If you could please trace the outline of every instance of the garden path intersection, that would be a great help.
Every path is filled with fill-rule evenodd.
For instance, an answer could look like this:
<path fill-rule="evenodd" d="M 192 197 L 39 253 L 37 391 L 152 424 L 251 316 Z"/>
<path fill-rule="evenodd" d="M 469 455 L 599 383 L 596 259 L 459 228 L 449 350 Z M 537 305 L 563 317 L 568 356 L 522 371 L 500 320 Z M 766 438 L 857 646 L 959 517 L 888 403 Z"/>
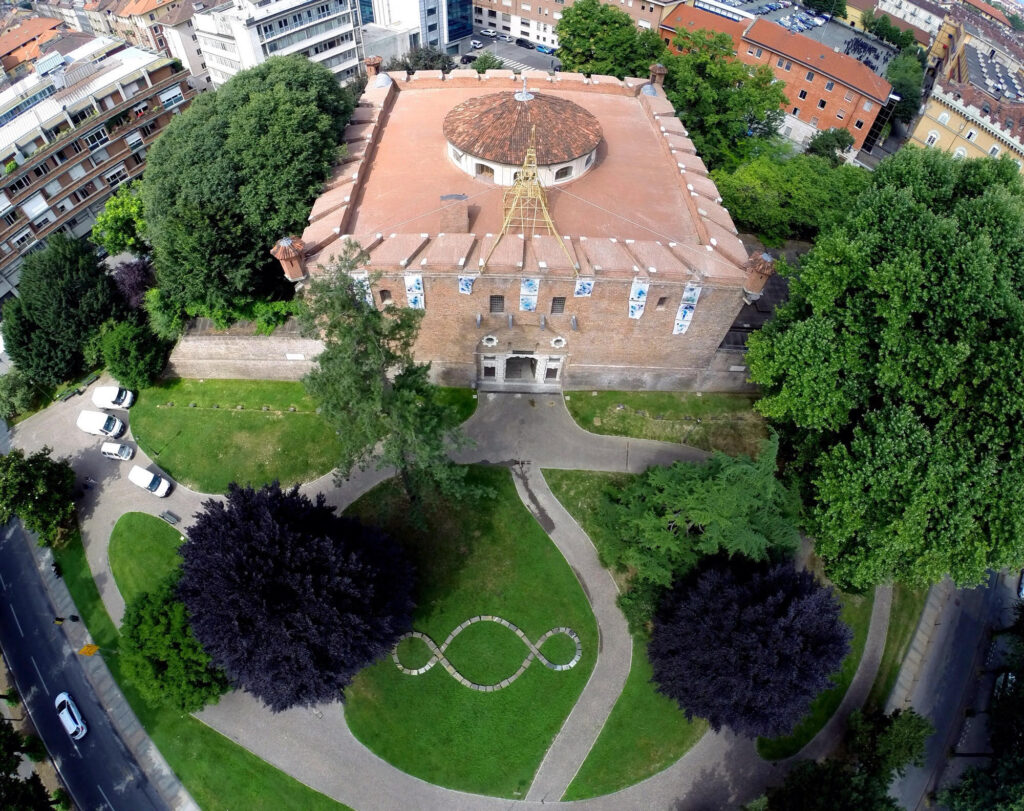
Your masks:
<path fill-rule="evenodd" d="M 624 617 L 616 604 L 618 591 L 610 573 L 601 564 L 589 538 L 550 491 L 540 470 L 547 468 L 639 473 L 651 466 L 706 459 L 706 453 L 680 444 L 591 434 L 578 426 L 568 413 L 561 395 L 482 394 L 476 413 L 463 427 L 476 444 L 452 455 L 459 462 L 510 466 L 519 496 L 572 567 L 591 605 L 599 629 L 599 648 L 594 671 L 538 769 L 525 801 L 493 798 L 441 788 L 399 771 L 363 746 L 347 729 L 342 704 L 272 714 L 253 696 L 235 691 L 196 717 L 299 781 L 360 811 L 404 809 L 486 810 L 557 802 L 585 760 L 621 692 L 631 665 L 632 643 Z M 753 741 L 727 733 L 709 732 L 675 764 L 640 783 L 607 796 L 571 804 L 596 809 L 721 808 L 749 801 L 783 778 L 789 764 L 801 755 L 817 757 L 834 747 L 842 733 L 846 715 L 862 703 L 874 680 L 885 639 L 891 595 L 887 589 L 878 589 L 864 655 L 840 709 L 798 756 L 773 765 L 758 758 Z M 107 548 L 114 524 L 125 512 L 136 511 L 157 515 L 166 508 L 182 517 L 185 530 L 208 497 L 179 485 L 168 498 L 159 500 L 133 486 L 97 453 L 92 439 L 73 427 L 82 400 L 55 404 L 13 429 L 13 444 L 30 452 L 48 444 L 58 456 L 69 456 L 80 481 L 94 479 L 78 506 L 87 560 L 110 618 L 119 624 L 125 608 L 108 565 Z M 338 487 L 331 473 L 302 487 L 306 494 L 325 493 L 330 504 L 342 509 L 392 475 L 388 470 L 356 470 Z M 152 464 L 140 451 L 138 465 Z M 125 701 L 119 692 L 107 704 Z"/>

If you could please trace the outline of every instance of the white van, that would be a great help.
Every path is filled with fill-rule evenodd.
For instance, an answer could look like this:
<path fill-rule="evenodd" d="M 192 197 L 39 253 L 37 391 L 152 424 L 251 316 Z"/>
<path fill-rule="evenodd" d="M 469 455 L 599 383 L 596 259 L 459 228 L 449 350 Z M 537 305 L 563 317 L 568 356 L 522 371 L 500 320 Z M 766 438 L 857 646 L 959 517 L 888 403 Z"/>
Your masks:
<path fill-rule="evenodd" d="M 127 444 L 111 442 L 106 442 L 101 445 L 100 453 L 105 457 L 118 461 L 126 461 L 132 459 L 134 452 L 134 448 Z"/>
<path fill-rule="evenodd" d="M 126 426 L 120 419 L 102 412 L 82 410 L 77 419 L 77 426 L 82 430 L 88 433 L 102 436 L 119 437 L 125 432 Z"/>
<path fill-rule="evenodd" d="M 128 409 L 134 403 L 134 394 L 129 390 L 116 386 L 102 386 L 94 389 L 92 396 L 93 403 L 98 407 L 103 408 L 111 408 Z"/>
<path fill-rule="evenodd" d="M 55 699 L 55 708 L 62 725 L 73 740 L 79 740 L 85 736 L 87 728 L 75 703 L 67 692 L 61 692 Z"/>
<path fill-rule="evenodd" d="M 159 497 L 165 497 L 171 492 L 171 481 L 165 477 L 153 473 L 138 465 L 133 465 L 128 477 L 130 481 L 138 486 L 151 492 Z"/>

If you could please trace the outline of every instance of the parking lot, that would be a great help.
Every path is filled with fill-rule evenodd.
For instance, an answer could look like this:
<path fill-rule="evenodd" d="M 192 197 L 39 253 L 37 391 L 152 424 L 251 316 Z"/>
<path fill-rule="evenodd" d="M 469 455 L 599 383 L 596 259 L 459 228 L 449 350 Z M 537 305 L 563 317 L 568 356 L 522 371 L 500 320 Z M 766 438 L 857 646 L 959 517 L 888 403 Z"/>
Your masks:
<path fill-rule="evenodd" d="M 463 47 L 463 52 L 478 55 L 488 51 L 504 61 L 506 68 L 512 69 L 518 72 L 524 69 L 545 70 L 549 71 L 560 68 L 560 63 L 555 54 L 545 54 L 538 51 L 516 46 L 514 40 L 510 42 L 501 40 L 496 37 L 489 37 L 481 33 L 482 30 L 494 30 L 475 26 L 472 39 L 482 43 L 485 48 L 479 49 L 471 48 L 470 41 L 466 41 Z"/>
<path fill-rule="evenodd" d="M 884 76 L 889 63 L 897 53 L 896 48 L 852 28 L 843 22 L 832 20 L 819 12 L 805 8 L 800 3 L 789 0 L 752 0 L 748 3 L 741 0 L 718 0 L 728 5 L 767 20 L 774 22 L 795 33 L 800 33 L 834 50 L 854 57 L 878 74 Z"/>

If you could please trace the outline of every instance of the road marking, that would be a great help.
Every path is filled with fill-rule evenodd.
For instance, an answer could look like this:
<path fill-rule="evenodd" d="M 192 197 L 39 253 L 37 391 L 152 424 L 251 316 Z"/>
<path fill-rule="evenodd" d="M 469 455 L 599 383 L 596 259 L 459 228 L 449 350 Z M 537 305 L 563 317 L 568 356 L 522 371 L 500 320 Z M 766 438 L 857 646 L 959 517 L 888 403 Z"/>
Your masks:
<path fill-rule="evenodd" d="M 103 797 L 107 804 L 113 811 L 117 811 L 103 790 L 102 787 L 97 784 L 97 788 Z"/>
<path fill-rule="evenodd" d="M 50 694 L 48 688 L 41 672 L 33 656 L 29 656 L 45 691 L 48 697 Z"/>
<path fill-rule="evenodd" d="M 25 636 L 15 611 L 13 605 L 9 605 L 11 612 L 16 624 L 20 634 L 24 639 L 24 635 Z"/>

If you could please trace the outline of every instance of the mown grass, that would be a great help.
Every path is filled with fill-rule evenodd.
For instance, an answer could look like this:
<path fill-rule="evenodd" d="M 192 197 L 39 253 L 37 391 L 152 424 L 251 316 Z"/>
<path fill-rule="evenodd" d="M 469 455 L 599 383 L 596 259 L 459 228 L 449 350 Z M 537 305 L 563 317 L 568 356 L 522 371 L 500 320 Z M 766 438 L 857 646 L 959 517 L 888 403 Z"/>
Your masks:
<path fill-rule="evenodd" d="M 876 678 L 865 704 L 866 709 L 883 709 L 896 683 L 900 668 L 906 656 L 926 602 L 929 589 L 913 589 L 898 583 L 893 586 L 892 604 L 884 649 Z"/>
<path fill-rule="evenodd" d="M 702 720 L 687 721 L 675 702 L 657 692 L 651 683 L 652 671 L 643 640 L 635 640 L 632 666 L 622 693 L 589 755 L 563 797 L 562 801 L 581 800 L 608 794 L 634 784 L 668 767 L 693 746 L 706 732 L 708 725 Z"/>
<path fill-rule="evenodd" d="M 636 638 L 630 673 L 623 691 L 616 703 L 604 729 L 563 799 L 568 800 L 584 799 L 616 791 L 641 781 L 674 763 L 700 739 L 706 729 L 705 721 L 688 721 L 676 703 L 659 694 L 650 680 L 652 672 L 644 640 Z M 635 477 L 629 474 L 552 470 L 542 471 L 551 490 L 594 542 L 603 565 L 611 569 L 621 589 L 625 588 L 630 573 L 614 568 L 620 545 L 618 537 L 597 518 L 605 489 L 622 487 Z"/>
<path fill-rule="evenodd" d="M 851 683 L 861 659 L 867 638 L 874 598 L 874 594 L 860 595 L 836 592 L 842 607 L 841 618 L 854 631 L 850 651 L 843 661 L 839 671 L 833 678 L 835 686 L 821 693 L 814 701 L 809 712 L 789 736 L 771 739 L 759 738 L 757 742 L 757 752 L 766 760 L 779 760 L 796 754 L 818 733 L 837 710 Z"/>
<path fill-rule="evenodd" d="M 573 627 L 582 640 L 583 658 L 572 671 L 554 672 L 535 661 L 513 685 L 492 693 L 477 692 L 460 685 L 439 665 L 419 677 L 402 674 L 389 658 L 362 672 L 346 692 L 346 717 L 353 734 L 378 755 L 410 774 L 446 787 L 505 797 L 524 797 L 542 759 L 585 684 L 596 659 L 597 629 L 589 604 L 569 565 L 519 500 L 507 469 L 471 468 L 470 481 L 489 487 L 494 495 L 460 502 L 457 507 L 436 499 L 424 507 L 421 520 L 410 509 L 399 487 L 392 481 L 375 488 L 349 509 L 348 514 L 382 527 L 404 543 L 417 566 L 419 583 L 413 627 L 440 643 L 463 621 L 479 614 L 500 616 L 519 627 L 534 641 L 553 626 Z M 511 676 L 528 653 L 524 645 L 507 629 L 492 623 L 477 623 L 457 637 L 449 650 L 451 662 L 467 676 L 489 682 Z M 410 642 L 401 649 L 406 666 L 422 665 L 424 658 Z"/>
<path fill-rule="evenodd" d="M 121 673 L 117 654 L 119 634 L 104 607 L 88 566 L 80 536 L 76 533 L 69 543 L 54 551 L 78 611 L 127 700 L 154 742 L 198 804 L 206 811 L 232 811 L 239 808 L 272 811 L 287 809 L 318 811 L 338 811 L 346 807 L 300 783 L 192 717 L 168 708 L 155 708 L 146 703 Z M 152 588 L 170 573 L 154 568 L 150 585 L 139 581 L 136 587 Z"/>
<path fill-rule="evenodd" d="M 739 394 L 677 392 L 576 391 L 566 397 L 566 405 L 577 423 L 586 430 L 596 433 L 685 443 L 709 451 L 717 450 L 733 455 L 743 453 L 756 458 L 762 440 L 768 436 L 766 422 L 752 409 L 756 397 Z"/>
<path fill-rule="evenodd" d="M 178 548 L 185 538 L 178 531 L 159 518 L 144 513 L 129 512 L 119 518 L 112 531 L 108 554 L 111 569 L 123 599 L 128 604 L 137 596 L 159 585 L 158 572 L 169 574 L 175 570 L 181 561 Z"/>

